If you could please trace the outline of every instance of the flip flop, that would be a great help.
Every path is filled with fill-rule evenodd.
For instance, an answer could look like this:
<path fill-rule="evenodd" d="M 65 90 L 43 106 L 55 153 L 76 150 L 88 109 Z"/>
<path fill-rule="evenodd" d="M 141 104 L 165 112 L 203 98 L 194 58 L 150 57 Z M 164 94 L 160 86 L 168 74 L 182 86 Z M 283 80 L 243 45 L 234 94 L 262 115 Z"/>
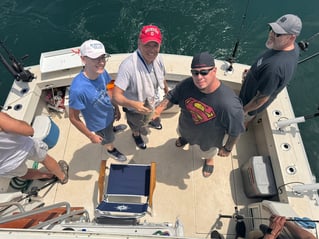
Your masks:
<path fill-rule="evenodd" d="M 69 167 L 66 161 L 62 160 L 61 159 L 58 163 L 58 164 L 60 167 L 62 172 L 64 173 L 65 177 L 63 180 L 59 180 L 61 184 L 66 184 L 68 181 L 69 177 L 68 173 L 69 169 Z"/>
<path fill-rule="evenodd" d="M 208 177 L 212 174 L 214 169 L 214 165 L 208 165 L 207 163 L 207 159 L 205 159 L 204 162 L 202 170 L 202 173 L 204 177 Z M 204 176 L 206 175 L 203 173 L 208 173 L 208 175 Z"/>
<path fill-rule="evenodd" d="M 175 142 L 176 147 L 182 147 L 186 145 L 187 143 L 188 145 L 188 142 L 185 138 L 181 137 L 179 137 Z"/>
<path fill-rule="evenodd" d="M 37 179 L 40 181 L 47 182 L 45 181 L 55 180 L 57 177 L 53 175 L 51 178 L 43 178 Z"/>

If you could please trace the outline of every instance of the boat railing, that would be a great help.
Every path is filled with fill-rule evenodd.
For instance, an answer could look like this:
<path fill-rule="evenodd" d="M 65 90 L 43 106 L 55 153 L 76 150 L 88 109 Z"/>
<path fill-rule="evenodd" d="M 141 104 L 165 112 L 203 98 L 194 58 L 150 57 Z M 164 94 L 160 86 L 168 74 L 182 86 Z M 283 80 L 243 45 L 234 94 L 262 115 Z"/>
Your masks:
<path fill-rule="evenodd" d="M 66 211 L 65 213 L 54 218 L 40 223 L 30 228 L 35 229 L 40 229 L 58 222 L 62 222 L 64 220 L 68 218 L 70 218 L 76 215 L 83 215 L 82 220 L 86 222 L 90 222 L 89 215 L 89 214 L 86 209 L 71 210 L 71 205 L 67 202 L 60 202 L 55 204 L 28 211 L 26 211 L 16 214 L 0 218 L 0 224 L 10 222 L 28 217 L 37 215 L 37 214 L 46 212 L 50 210 L 57 209 L 63 207 L 65 207 Z"/>
<path fill-rule="evenodd" d="M 66 219 L 72 217 L 76 215 L 85 214 L 84 222 L 89 222 L 89 214 L 86 209 L 81 209 L 79 210 L 75 210 L 65 214 L 59 216 L 59 217 L 40 223 L 39 224 L 29 228 L 32 229 L 41 229 L 47 226 L 49 226 L 49 227 L 45 229 L 49 229 L 48 230 L 52 229 L 53 225 L 58 222 L 61 222 Z M 82 223 L 82 220 L 81 221 Z"/>
<path fill-rule="evenodd" d="M 18 202 L 2 202 L 4 203 L 0 203 L 0 208 L 6 208 L 1 210 L 0 211 L 0 212 L 6 209 L 7 208 L 11 207 L 12 206 L 16 206 L 19 210 L 21 213 L 25 212 L 25 210 L 22 205 Z"/>

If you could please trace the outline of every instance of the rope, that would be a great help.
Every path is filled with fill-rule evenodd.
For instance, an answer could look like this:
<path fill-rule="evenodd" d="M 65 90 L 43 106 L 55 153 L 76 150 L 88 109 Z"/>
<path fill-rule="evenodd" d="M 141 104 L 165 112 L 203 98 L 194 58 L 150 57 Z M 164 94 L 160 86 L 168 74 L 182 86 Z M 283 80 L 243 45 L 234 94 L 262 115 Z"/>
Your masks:
<path fill-rule="evenodd" d="M 19 177 L 15 177 L 11 179 L 10 184 L 10 185 L 13 189 L 20 190 L 23 192 L 26 192 L 31 184 L 32 184 L 33 180 L 24 179 Z M 32 166 L 33 169 L 37 169 L 38 167 L 38 162 L 34 162 Z"/>

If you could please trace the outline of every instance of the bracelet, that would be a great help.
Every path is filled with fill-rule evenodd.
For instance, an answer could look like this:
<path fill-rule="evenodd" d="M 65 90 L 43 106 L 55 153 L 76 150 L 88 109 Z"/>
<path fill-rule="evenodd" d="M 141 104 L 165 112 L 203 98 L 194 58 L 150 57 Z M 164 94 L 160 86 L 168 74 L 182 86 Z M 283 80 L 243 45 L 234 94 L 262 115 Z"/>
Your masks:
<path fill-rule="evenodd" d="M 222 147 L 226 152 L 230 153 L 232 150 L 227 149 L 225 145 Z"/>

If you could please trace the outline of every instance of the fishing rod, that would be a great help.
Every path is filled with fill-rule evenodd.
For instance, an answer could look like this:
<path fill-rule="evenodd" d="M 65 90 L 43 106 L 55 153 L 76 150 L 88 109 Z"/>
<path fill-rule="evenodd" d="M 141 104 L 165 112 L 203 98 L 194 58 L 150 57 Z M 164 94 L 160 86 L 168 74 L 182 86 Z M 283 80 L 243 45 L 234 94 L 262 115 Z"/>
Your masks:
<path fill-rule="evenodd" d="M 315 57 L 318 55 L 319 55 L 319 52 L 318 52 L 314 53 L 314 54 L 299 61 L 298 60 L 298 64 L 302 63 Z"/>
<path fill-rule="evenodd" d="M 315 38 L 315 37 L 319 35 L 319 32 L 316 33 L 312 35 L 312 36 L 305 40 L 303 40 L 299 42 L 298 43 L 299 48 L 303 51 L 307 51 L 310 44 L 309 42 Z M 318 52 L 314 53 L 314 54 L 299 61 L 298 60 L 298 64 L 302 63 L 311 59 L 319 55 L 319 52 Z"/>
<path fill-rule="evenodd" d="M 241 215 L 227 215 L 219 214 L 219 218 L 226 218 L 238 220 L 239 219 L 248 219 L 265 220 L 270 220 L 269 218 L 255 217 L 248 217 Z M 286 221 L 301 222 L 308 222 L 319 223 L 319 220 L 314 220 L 306 218 L 292 217 L 286 217 Z"/>
<path fill-rule="evenodd" d="M 53 186 L 57 181 L 58 183 L 58 179 L 59 178 L 55 177 L 52 179 L 47 183 L 40 187 L 35 186 L 31 188 L 32 189 L 28 192 L 26 197 L 34 196 L 38 196 L 38 192 L 50 186 Z"/>
<path fill-rule="evenodd" d="M 14 76 L 15 80 L 19 81 L 21 80 L 24 82 L 31 82 L 35 77 L 33 73 L 32 73 L 28 70 L 24 69 L 24 67 L 21 61 L 18 61 L 16 57 L 8 50 L 3 41 L 0 41 L 0 45 L 2 50 L 7 54 L 7 55 L 8 60 L 0 51 L 0 61 L 9 72 L 10 73 Z M 22 58 L 22 60 L 28 57 L 27 55 Z"/>
<path fill-rule="evenodd" d="M 284 131 L 284 128 L 294 123 L 302 123 L 309 119 L 314 118 L 319 116 L 319 106 L 317 109 L 318 111 L 312 114 L 307 115 L 295 118 L 283 120 L 279 120 L 276 122 L 275 123 L 275 127 L 280 131 Z"/>
<path fill-rule="evenodd" d="M 233 71 L 233 67 L 232 64 L 235 63 L 235 59 L 237 51 L 239 46 L 241 34 L 243 29 L 247 14 L 249 4 L 250 0 L 247 0 L 246 6 L 244 14 L 242 18 L 242 22 L 240 26 L 240 30 L 238 35 L 237 40 L 234 47 L 231 57 L 230 56 L 227 60 L 230 64 L 227 70 L 228 72 L 232 72 Z"/>

